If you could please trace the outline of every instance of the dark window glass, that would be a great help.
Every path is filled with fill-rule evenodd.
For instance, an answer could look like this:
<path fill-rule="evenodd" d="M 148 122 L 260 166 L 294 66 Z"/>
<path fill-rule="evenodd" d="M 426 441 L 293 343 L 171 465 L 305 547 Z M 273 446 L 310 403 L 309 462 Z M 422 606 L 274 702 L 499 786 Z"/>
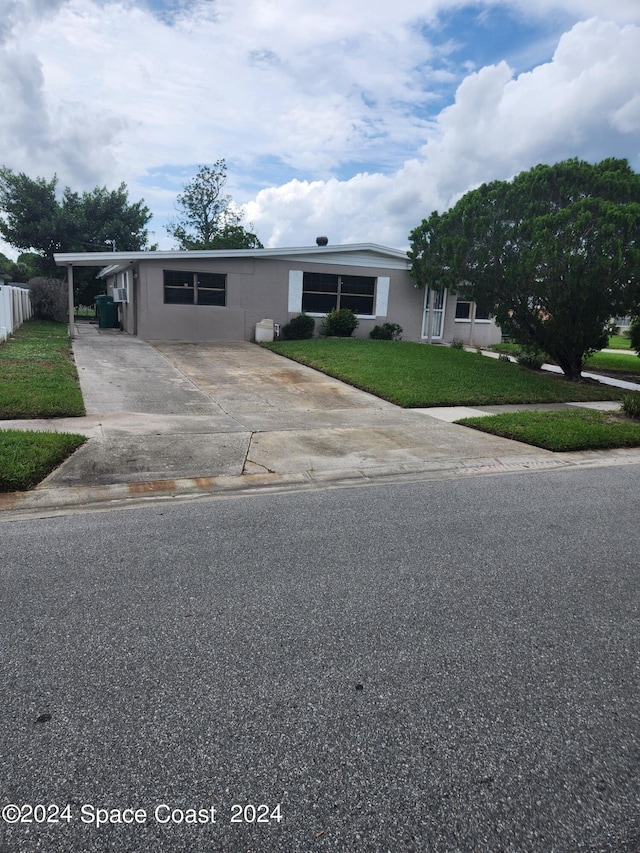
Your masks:
<path fill-rule="evenodd" d="M 342 294 L 346 294 L 353 295 L 357 294 L 368 295 L 373 297 L 375 288 L 375 278 L 371 277 L 349 276 L 342 276 L 341 279 L 342 284 L 341 289 Z"/>
<path fill-rule="evenodd" d="M 471 305 L 470 301 L 458 299 L 456 303 L 455 319 L 462 320 L 470 320 Z"/>
<path fill-rule="evenodd" d="M 490 320 L 490 314 L 488 310 L 477 305 L 476 304 L 475 320 Z"/>
<path fill-rule="evenodd" d="M 194 304 L 194 277 L 193 273 L 180 271 L 164 270 L 164 302 L 168 304 Z"/>
<path fill-rule="evenodd" d="M 214 273 L 202 273 L 197 275 L 197 305 L 209 305 L 224 306 L 226 303 L 226 275 Z"/>
<path fill-rule="evenodd" d="M 356 296 L 342 295 L 340 301 L 340 308 L 351 309 L 355 315 L 373 315 L 373 297 Z"/>
<path fill-rule="evenodd" d="M 350 276 L 343 276 L 341 279 L 340 294 L 340 307 L 351 309 L 355 314 L 366 315 L 373 315 L 374 311 L 374 301 L 375 283 L 376 279 L 372 277 Z"/>
<path fill-rule="evenodd" d="M 324 273 L 303 273 L 303 291 L 302 310 L 311 313 L 326 313 L 337 308 L 350 308 L 355 314 L 366 315 L 373 315 L 374 309 L 375 277 L 349 276 L 341 276 Z"/>
<path fill-rule="evenodd" d="M 338 299 L 338 277 L 332 274 L 320 273 L 305 273 L 303 275 L 303 288 L 302 311 L 312 313 L 326 313 L 336 308 Z"/>
<path fill-rule="evenodd" d="M 313 313 L 319 313 L 324 314 L 336 308 L 337 304 L 337 294 L 332 294 L 310 293 L 303 292 L 302 307 L 302 312 Z"/>
<path fill-rule="evenodd" d="M 197 273 L 185 271 L 164 270 L 164 303 L 169 304 L 192 304 L 226 306 L 226 275 L 215 273 Z"/>
<path fill-rule="evenodd" d="M 303 280 L 303 290 L 308 291 L 337 294 L 338 290 L 338 276 L 332 274 L 320 273 L 304 273 Z"/>

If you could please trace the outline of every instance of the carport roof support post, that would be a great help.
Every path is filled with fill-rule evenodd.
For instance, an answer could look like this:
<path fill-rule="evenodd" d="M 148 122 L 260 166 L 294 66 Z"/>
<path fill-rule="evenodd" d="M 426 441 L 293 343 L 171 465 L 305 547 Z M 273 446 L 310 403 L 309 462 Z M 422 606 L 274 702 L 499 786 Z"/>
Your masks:
<path fill-rule="evenodd" d="M 73 268 L 72 264 L 67 264 L 67 271 L 68 293 L 69 328 L 69 335 L 72 340 L 75 336 L 74 319 L 74 303 L 73 280 Z"/>

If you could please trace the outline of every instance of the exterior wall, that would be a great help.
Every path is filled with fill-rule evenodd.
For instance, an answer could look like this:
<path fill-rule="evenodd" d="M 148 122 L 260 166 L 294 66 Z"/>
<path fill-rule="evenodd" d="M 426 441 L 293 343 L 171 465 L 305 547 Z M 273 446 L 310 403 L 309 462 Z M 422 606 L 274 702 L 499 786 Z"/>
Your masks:
<path fill-rule="evenodd" d="M 415 287 L 406 267 L 354 265 L 355 258 L 343 258 L 343 264 L 313 262 L 306 259 L 248 258 L 179 259 L 145 259 L 129 271 L 129 302 L 120 304 L 120 319 L 124 330 L 147 340 L 212 341 L 254 340 L 256 323 L 267 318 L 282 326 L 302 310 L 302 274 L 306 272 L 335 273 L 341 271 L 354 275 L 377 277 L 376 314 L 360 318 L 355 337 L 367 338 L 374 326 L 389 322 L 401 325 L 403 341 L 426 341 L 422 335 L 424 314 L 425 292 Z M 164 304 L 163 270 L 222 273 L 226 275 L 226 306 Z M 448 296 L 445 308 L 442 343 L 458 338 L 468 343 L 471 330 L 473 345 L 483 345 L 501 340 L 500 330 L 491 322 L 463 323 L 455 320 L 456 296 Z M 119 272 L 116 281 L 110 278 L 108 288 L 124 286 Z M 321 330 L 322 315 L 312 315 L 316 320 L 316 334 Z"/>
<path fill-rule="evenodd" d="M 139 292 L 137 334 L 148 340 L 212 341 L 229 340 L 253 340 L 256 323 L 266 318 L 282 323 L 287 322 L 287 295 L 288 263 L 277 260 L 245 258 L 198 261 L 183 260 L 140 263 L 137 283 Z M 163 272 L 169 270 L 221 273 L 226 274 L 226 306 L 164 304 Z"/>
<path fill-rule="evenodd" d="M 422 294 L 415 289 L 406 269 L 364 266 L 340 266 L 328 264 L 298 265 L 289 261 L 287 265 L 289 279 L 291 283 L 291 273 L 308 271 L 335 274 L 339 269 L 351 275 L 358 275 L 378 278 L 373 315 L 358 316 L 359 324 L 353 336 L 359 338 L 368 338 L 373 328 L 386 322 L 398 323 L 403 329 L 403 339 L 419 341 L 420 331 L 420 307 L 422 300 Z M 289 286 L 289 310 L 285 322 L 301 313 L 301 290 L 298 298 L 291 299 L 293 289 Z M 323 314 L 309 313 L 316 321 L 316 335 L 321 331 Z"/>
<path fill-rule="evenodd" d="M 448 299 L 447 310 L 444 326 L 444 340 L 450 342 L 456 339 L 462 341 L 465 345 L 482 347 L 501 342 L 502 336 L 500 328 L 491 320 L 459 320 L 455 319 L 457 297 L 451 294 Z"/>
<path fill-rule="evenodd" d="M 127 271 L 127 278 L 125 279 L 123 273 L 120 273 L 108 276 L 106 280 L 108 294 L 113 296 L 114 288 L 124 288 L 125 286 L 128 291 L 128 302 L 118 302 L 118 316 L 121 327 L 124 331 L 132 335 L 136 335 L 136 306 L 137 290 L 135 286 L 137 275 L 137 269 L 132 268 Z"/>

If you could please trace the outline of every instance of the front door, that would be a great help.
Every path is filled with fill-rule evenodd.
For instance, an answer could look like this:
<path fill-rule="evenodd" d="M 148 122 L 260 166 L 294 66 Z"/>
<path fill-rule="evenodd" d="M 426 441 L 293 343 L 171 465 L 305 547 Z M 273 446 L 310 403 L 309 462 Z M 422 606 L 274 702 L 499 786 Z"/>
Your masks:
<path fill-rule="evenodd" d="M 442 339 L 443 333 L 446 298 L 446 293 L 445 289 L 437 290 L 426 288 L 425 293 L 424 309 L 422 331 L 422 337 L 432 340 L 438 340 Z"/>

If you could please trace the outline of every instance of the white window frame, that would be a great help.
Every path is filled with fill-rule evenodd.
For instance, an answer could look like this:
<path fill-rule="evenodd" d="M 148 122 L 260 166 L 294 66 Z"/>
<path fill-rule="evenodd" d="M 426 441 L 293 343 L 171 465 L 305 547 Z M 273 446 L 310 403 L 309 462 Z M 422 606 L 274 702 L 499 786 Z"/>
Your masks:
<path fill-rule="evenodd" d="M 471 323 L 489 324 L 492 322 L 491 318 L 480 318 L 476 317 L 477 305 L 474 301 L 457 296 L 456 299 L 456 304 L 454 310 L 454 323 L 473 324 Z M 463 302 L 469 304 L 469 316 L 466 318 L 459 318 L 456 316 L 458 304 Z"/>

